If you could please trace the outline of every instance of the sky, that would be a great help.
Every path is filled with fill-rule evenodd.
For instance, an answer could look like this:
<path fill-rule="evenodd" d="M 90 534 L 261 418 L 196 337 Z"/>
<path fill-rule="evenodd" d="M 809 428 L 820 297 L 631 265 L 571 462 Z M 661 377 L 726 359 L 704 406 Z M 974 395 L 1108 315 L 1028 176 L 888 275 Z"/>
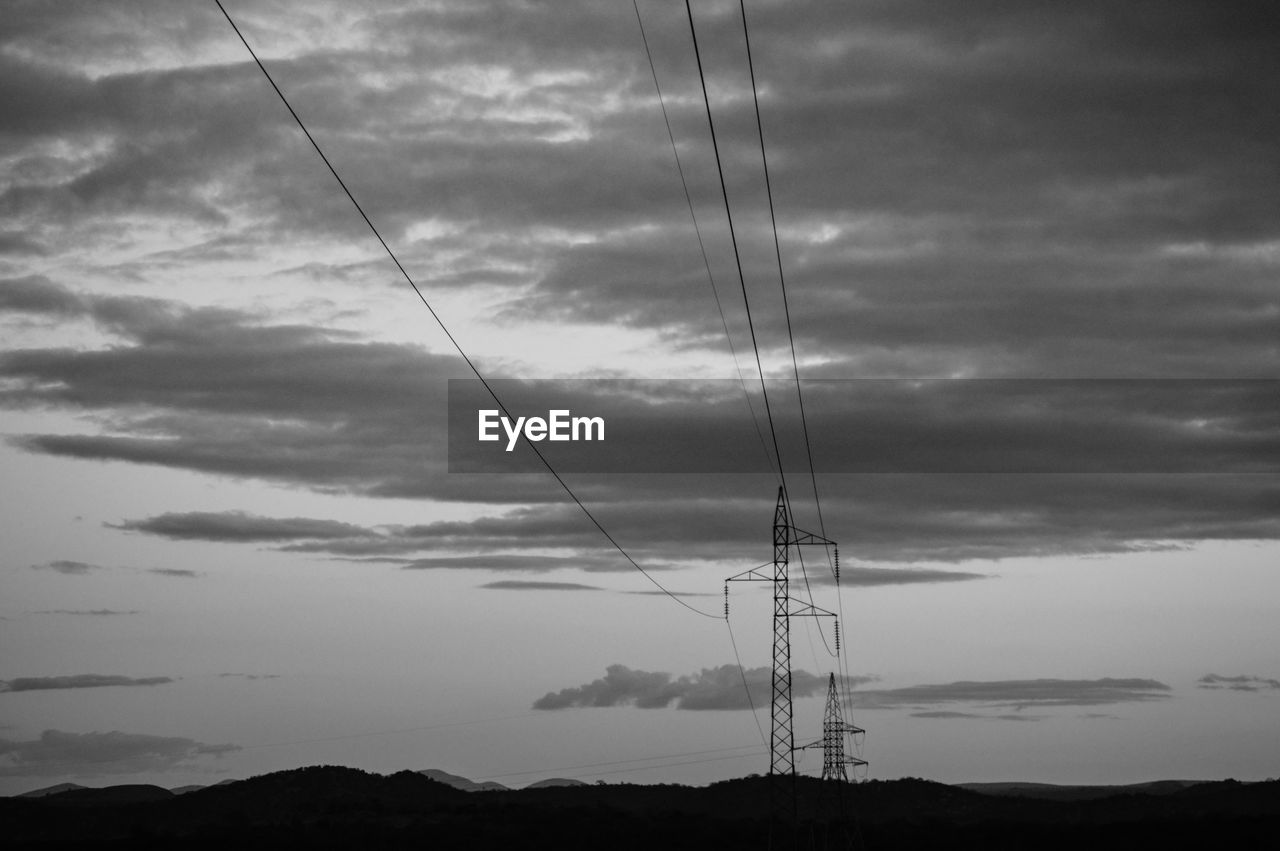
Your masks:
<path fill-rule="evenodd" d="M 562 475 L 590 519 L 548 472 L 466 471 L 450 459 L 471 433 L 450 403 L 449 381 L 474 376 L 328 171 L 214 2 L 8 2 L 0 34 L 0 795 L 60 782 L 197 784 L 326 762 L 383 772 L 433 768 L 516 786 L 554 775 L 617 782 L 707 782 L 766 771 L 772 603 L 766 585 L 733 583 L 726 629 L 724 580 L 772 559 L 771 414 L 796 526 L 840 542 L 841 582 L 813 547 L 792 593 L 840 616 L 841 657 L 832 656 L 833 617 L 792 621 L 796 742 L 818 739 L 828 674 L 836 672 L 872 778 L 1093 783 L 1280 776 L 1280 223 L 1279 18 L 1268 2 L 927 2 L 747 3 L 751 67 L 738 3 L 694 0 L 693 15 L 716 139 L 713 147 L 686 8 L 677 2 L 227 2 L 223 4 L 425 299 L 482 374 L 516 390 L 528 416 L 570 397 L 575 412 L 608 411 L 606 439 Z M 727 473 L 708 460 L 719 451 L 751 463 Z M 822 754 L 806 750 L 798 768 L 818 774 Z"/>

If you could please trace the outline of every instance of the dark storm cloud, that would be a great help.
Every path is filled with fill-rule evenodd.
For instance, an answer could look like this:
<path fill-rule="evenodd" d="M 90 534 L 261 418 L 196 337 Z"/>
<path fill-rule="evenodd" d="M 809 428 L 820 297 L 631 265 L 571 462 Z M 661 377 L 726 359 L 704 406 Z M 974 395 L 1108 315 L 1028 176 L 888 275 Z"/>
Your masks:
<path fill-rule="evenodd" d="M 839 517 L 844 557 L 843 571 L 854 578 L 888 579 L 884 574 L 861 574 L 849 554 L 869 561 L 960 561 L 1030 555 L 1109 553 L 1167 547 L 1170 541 L 1275 539 L 1280 488 L 1273 477 L 1177 476 L 919 476 L 833 477 L 824 488 L 824 511 L 830 520 Z M 773 495 L 768 482 L 757 483 L 750 498 L 741 496 L 749 482 L 729 481 L 700 484 L 683 481 L 644 483 L 639 477 L 611 480 L 616 489 L 591 490 L 593 512 L 643 563 L 659 565 L 672 558 L 757 561 L 773 514 L 763 495 Z M 571 504 L 516 509 L 477 519 L 388 528 L 386 535 L 291 545 L 292 549 L 341 555 L 401 554 L 442 548 L 488 551 L 516 548 L 565 547 L 586 552 L 590 567 L 628 569 L 622 559 L 603 550 L 594 530 Z M 490 565 L 526 569 L 568 566 L 564 557 L 529 560 L 508 554 Z M 417 567 L 487 566 L 481 556 L 464 556 L 462 561 L 418 562 Z M 903 573 L 900 578 L 940 580 L 943 576 Z M 816 526 L 807 508 L 796 525 Z"/>
<path fill-rule="evenodd" d="M 642 216 L 628 205 L 669 207 L 663 188 L 666 162 L 646 151 L 630 110 L 639 59 L 634 23 L 627 9 L 560 4 L 555 9 L 511 3 L 472 14 L 389 5 L 348 17 L 347 44 L 306 44 L 297 31 L 298 14 L 341 14 L 345 9 L 292 11 L 287 21 L 266 10 L 245 10 L 244 30 L 366 207 L 413 262 L 431 257 L 432 247 L 399 236 L 426 212 L 460 230 L 451 239 L 460 259 L 439 270 L 440 286 L 508 278 L 512 259 L 523 269 L 520 285 L 547 255 L 545 228 L 584 229 L 636 222 Z M 164 216 L 222 230 L 205 245 L 189 249 L 188 259 L 208 250 L 248 253 L 284 239 L 367 238 L 342 197 L 216 9 L 140 4 L 146 26 L 116 31 L 89 8 L 64 7 L 59 15 L 22 14 L 22 22 L 6 30 L 0 101 L 7 106 L 6 141 L 15 151 L 15 184 L 0 195 L 0 216 L 12 219 L 16 239 L 37 217 L 92 233 L 111 215 Z M 68 50 L 68 33 L 93 32 L 80 52 Z M 175 48 L 198 63 L 188 67 L 166 67 Z M 54 157 L 49 140 L 67 142 Z"/>
<path fill-rule="evenodd" d="M 669 673 L 640 671 L 616 664 L 607 667 L 605 676 L 584 685 L 548 693 L 533 703 L 535 709 L 551 710 L 575 707 L 610 707 L 634 705 L 639 708 L 664 708 L 674 702 L 677 709 L 702 710 L 730 710 L 747 709 L 767 703 L 771 688 L 771 670 L 767 668 L 740 669 L 737 665 L 725 665 L 674 678 Z M 824 692 L 828 685 L 828 678 L 796 669 L 792 674 L 792 694 L 796 697 L 806 697 Z M 874 680 L 874 677 L 848 677 L 847 685 L 856 685 Z"/>
<path fill-rule="evenodd" d="M 1016 2 L 940 14 L 928 3 L 852 4 L 796 15 L 784 6 L 759 9 L 755 49 L 800 357 L 826 360 L 806 372 L 830 375 L 1276 376 L 1280 316 L 1273 284 L 1280 207 L 1274 195 L 1276 116 L 1256 105 L 1273 101 L 1280 77 L 1269 8 L 1180 1 L 1153 7 L 1081 3 L 1028 13 Z M 303 45 L 293 21 L 249 9 L 246 30 L 369 208 L 439 286 L 511 286 L 508 315 L 611 321 L 659 330 L 674 347 L 723 347 L 629 8 L 511 4 L 468 10 L 381 7 L 348 28 L 358 46 Z M 65 457 L 120 460 L 348 493 L 534 504 L 562 498 L 543 476 L 495 481 L 440 475 L 430 382 L 455 366 L 411 347 L 368 344 L 324 329 L 264 324 L 245 314 L 140 300 L 91 298 L 29 276 L 0 290 L 10 312 L 72 318 L 82 310 L 124 343 L 106 351 L 11 351 L 0 363 L 9 405 L 57 405 L 110 418 L 111 432 L 27 435 L 19 446 Z M 119 71 L 112 64 L 163 43 L 196 58 L 235 40 L 216 15 L 144 4 L 152 30 L 121 28 L 77 4 L 52 15 L 27 4 L 7 21 L 0 88 L 15 182 L 0 194 L 0 227 L 9 243 L 39 245 L 134 215 L 197 222 L 215 232 L 208 240 L 121 271 L 159 282 L 195 263 L 262 254 L 269 247 L 305 239 L 368 239 L 246 57 L 193 67 Z M 1277 538 L 1277 487 L 1268 479 L 1095 479 L 942 478 L 831 484 L 831 514 L 857 519 L 860 557 L 898 561 L 1122 551 L 1171 540 Z M 1275 450 L 1273 419 L 1237 397 L 1199 434 L 1183 428 L 1196 412 L 1099 404 L 1064 421 L 979 404 L 947 423 L 935 407 L 853 406 L 843 440 L 818 449 L 876 459 L 889 434 L 981 461 L 975 447 L 1019 446 L 1046 433 L 1058 458 L 1102 448 L 1098 469 L 1118 471 L 1136 446 L 1207 469 L 1240 472 Z M 738 556 L 757 522 L 753 504 L 730 499 L 704 539 L 686 521 L 738 489 L 727 484 L 576 482 L 632 545 Z M 737 19 L 731 4 L 698 11 L 743 245 L 769 247 Z M 684 22 L 678 9 L 643 7 L 722 295 L 735 289 Z M 448 545 L 483 547 L 482 531 L 500 529 L 590 547 L 592 530 L 553 509 L 535 516 L 506 515 L 448 536 Z M 744 258 L 766 352 L 786 354 L 769 250 L 749 250 Z M 316 269 L 361 291 L 387 277 L 370 267 Z M 426 200 L 446 235 L 409 240 Z M 728 300 L 730 328 L 744 342 L 741 310 Z M 447 246 L 458 259 L 432 261 Z"/>
<path fill-rule="evenodd" d="M 87 299 L 84 314 L 128 344 L 89 352 L 70 349 L 18 350 L 0 354 L 0 375 L 20 381 L 0 391 L 0 401 L 12 405 L 54 404 L 85 409 L 129 408 L 115 435 L 35 435 L 21 441 L 30 448 L 71 457 L 127 460 L 229 475 L 309 483 L 321 489 L 422 495 L 442 488 L 426 468 L 430 445 L 442 439 L 430 391 L 457 367 L 455 361 L 408 346 L 354 342 L 341 332 L 290 325 L 261 325 L 245 313 L 215 309 L 187 309 L 170 302 L 138 298 L 99 297 Z M 219 534 L 232 534 L 235 522 L 228 520 Z"/>
<path fill-rule="evenodd" d="M 1255 692 L 1265 690 L 1280 690 L 1280 680 L 1272 679 L 1249 675 L 1226 676 L 1214 674 L 1208 674 L 1197 681 L 1198 687 L 1204 689 L 1225 689 L 1237 691 Z"/>
<path fill-rule="evenodd" d="M 1031 680 L 977 681 L 960 681 L 943 684 L 920 685 L 886 690 L 855 690 L 852 695 L 855 705 L 865 709 L 886 709 L 963 703 L 994 707 L 1018 707 L 1095 706 L 1131 702 L 1143 702 L 1168 699 L 1171 695 L 1171 687 L 1153 679 L 1123 678 L 1104 678 L 1092 680 L 1035 679 Z"/>
<path fill-rule="evenodd" d="M 206 756 L 218 757 L 240 750 L 239 746 L 228 744 L 207 744 L 186 738 L 126 733 L 117 731 L 107 732 L 75 733 L 46 729 L 38 739 L 26 741 L 0 739 L 0 776 L 36 776 L 128 774 L 195 767 L 195 761 Z"/>
<path fill-rule="evenodd" d="M 1015 4 L 991 4 L 948 19 L 918 5 L 853 6 L 802 15 L 762 9 L 757 64 L 781 222 L 802 352 L 835 358 L 830 374 L 945 374 L 958 370 L 989 375 L 1275 375 L 1277 322 L 1271 277 L 1280 206 L 1264 189 L 1277 167 L 1266 153 L 1280 126 L 1273 114 L 1256 110 L 1280 89 L 1274 29 L 1238 23 L 1274 13 L 1254 4 L 1245 15 L 1202 1 L 1146 9 L 1091 3 L 1027 13 Z M 535 311 L 612 315 L 641 325 L 698 321 L 709 341 L 718 322 L 690 261 L 681 274 L 644 272 L 656 260 L 638 240 L 619 234 L 563 252 L 526 303 Z M 762 327 L 777 329 L 781 316 L 767 253 L 747 253 L 747 269 Z M 705 141 L 694 101 L 673 112 L 678 134 L 691 146 Z M 721 122 L 749 130 L 750 98 L 716 104 Z M 743 73 L 740 45 L 711 70 L 720 82 Z M 719 42 L 739 44 L 733 14 L 707 22 Z M 688 80 L 689 59 L 665 55 L 659 73 Z M 741 207 L 764 203 L 758 180 L 734 188 Z M 686 305 L 679 318 L 658 318 L 651 295 Z M 732 263 L 713 250 L 713 266 L 732 290 Z M 730 153 L 750 147 L 751 133 L 727 134 Z M 743 244 L 769 244 L 768 235 L 747 228 Z M 715 215 L 714 194 L 698 195 L 704 215 Z M 576 298 L 595 281 L 592 299 Z"/>
<path fill-rule="evenodd" d="M 832 375 L 1275 376 L 1279 322 L 1271 280 L 1280 215 L 1272 147 L 1280 122 L 1266 105 L 1280 89 L 1273 10 L 1264 5 L 1177 0 L 1159 5 L 1076 2 L 1035 10 L 1010 1 L 943 14 L 924 2 L 846 4 L 796 13 L 784 4 L 754 9 L 757 75 L 800 351 Z M 466 10 L 386 4 L 345 18 L 344 43 L 307 43 L 298 21 L 319 21 L 338 9 L 231 9 L 366 206 L 434 286 L 509 285 L 508 314 L 607 321 L 660 330 L 674 346 L 724 348 L 631 11 L 625 4 L 501 4 Z M 145 278 L 186 261 L 256 254 L 285 240 L 368 238 L 224 22 L 209 9 L 139 4 L 146 27 L 121 27 L 79 4 L 41 13 L 25 5 L 7 30 L 0 93 L 19 180 L 0 197 L 5 237 L 45 245 L 37 220 L 93 228 L 118 214 L 177 216 L 219 231 L 206 242 L 132 270 Z M 780 355 L 784 344 L 739 22 L 727 3 L 697 12 L 762 345 Z M 736 289 L 686 24 L 679 7 L 649 3 L 642 8 L 716 274 L 727 299 Z M 178 68 L 137 60 L 159 46 L 212 64 Z M 411 227 L 429 213 L 449 234 L 410 240 Z M 730 324 L 745 346 L 740 304 L 728 302 Z M 62 448 L 92 457 L 92 446 L 67 444 Z M 353 282 L 353 289 L 373 286 L 373 272 Z M 145 70 L 116 70 L 124 57 Z"/>
<path fill-rule="evenodd" d="M 121 686 L 150 686 L 175 682 L 171 677 L 152 677 L 138 678 L 116 675 L 86 674 L 82 675 L 47 677 L 22 677 L 0 682 L 0 691 L 14 692 L 75 689 Z"/>
<path fill-rule="evenodd" d="M 478 586 L 485 589 L 505 590 L 566 591 L 587 591 L 602 590 L 597 586 L 566 582 L 543 581 L 507 580 L 501 580 Z"/>
<path fill-rule="evenodd" d="M 34 570 L 50 570 L 67 575 L 86 575 L 90 572 L 103 569 L 100 565 L 71 560 L 57 560 L 30 566 Z"/>
<path fill-rule="evenodd" d="M 441 393 L 455 363 L 408 346 L 362 343 L 323 328 L 262 324 L 228 310 L 190 310 L 152 299 L 86 298 L 85 314 L 126 341 L 102 350 L 32 349 L 0 354 L 0 374 L 10 380 L 0 397 L 9 406 L 52 405 L 113 416 L 111 434 L 31 435 L 17 439 L 27 449 L 71 457 L 123 460 L 309 487 L 322 491 L 526 503 L 561 499 L 545 475 L 496 477 L 443 474 Z M 871 560 L 955 560 L 1055 553 L 1119 552 L 1163 541 L 1278 537 L 1280 488 L 1271 475 L 1124 476 L 1099 474 L 1090 476 L 938 475 L 832 477 L 822 488 L 831 516 L 858 517 L 857 538 L 846 542 L 859 557 Z M 1251 385 L 1209 384 L 1209 394 L 1148 393 L 1148 386 L 1103 385 L 1079 411 L 1049 404 L 1060 385 L 1012 399 L 988 392 L 972 410 L 952 390 L 963 382 L 933 382 L 910 394 L 891 384 L 887 393 L 857 396 L 864 437 L 818 444 L 815 450 L 858 455 L 896 440 L 921 448 L 941 467 L 1008 443 L 1031 469 L 1054 468 L 1082 452 L 1094 467 L 1127 464 L 1123 456 L 1135 447 L 1164 447 L 1177 464 L 1246 471 L 1271 456 L 1276 413 Z M 568 547 L 594 554 L 598 534 L 573 506 L 560 503 L 509 510 L 495 516 L 363 532 L 326 521 L 180 513 L 131 522 L 140 531 L 223 539 L 255 535 L 299 549 L 346 556 L 401 555 L 437 550 Z M 586 476 L 573 485 L 606 525 L 643 554 L 665 561 L 673 545 L 690 545 L 692 557 L 750 557 L 744 543 L 757 539 L 761 508 L 734 477 L 615 477 L 607 480 Z M 679 435 L 698 400 L 636 412 L 655 428 Z M 859 392 L 882 384 L 853 382 Z M 831 404 L 859 408 L 837 396 Z M 1109 429 L 1115 444 L 1098 438 Z"/>

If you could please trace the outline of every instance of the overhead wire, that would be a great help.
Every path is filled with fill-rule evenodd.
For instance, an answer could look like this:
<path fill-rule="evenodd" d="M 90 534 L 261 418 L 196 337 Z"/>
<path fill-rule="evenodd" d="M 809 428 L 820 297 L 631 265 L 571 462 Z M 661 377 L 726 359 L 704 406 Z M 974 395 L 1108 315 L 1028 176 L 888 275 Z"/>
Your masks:
<path fill-rule="evenodd" d="M 825 539 L 826 533 L 817 484 L 810 437 L 798 370 L 798 362 L 785 282 L 775 210 L 772 193 L 759 101 L 744 0 L 740 0 L 740 8 L 761 156 L 781 292 L 803 433 L 819 526 L 819 533 Z M 802 551 L 798 552 L 802 575 L 810 605 L 814 602 Z M 837 656 L 828 642 L 820 621 L 816 625 L 827 653 L 832 656 Z M 794 514 L 788 499 L 788 511 L 794 523 Z M 830 561 L 829 548 L 827 554 Z"/>
<path fill-rule="evenodd" d="M 786 482 L 776 429 L 771 408 L 753 319 L 728 195 L 727 188 L 712 115 L 703 67 L 690 0 L 685 0 L 686 9 L 713 148 L 726 216 L 752 344 L 754 353 L 781 486 L 785 498 L 787 491 Z"/>
<path fill-rule="evenodd" d="M 670 142 L 675 162 L 710 286 L 723 328 L 754 426 L 767 462 L 772 462 L 750 395 L 715 282 L 676 142 L 649 44 L 637 0 L 633 0 L 634 11 Z M 763 745 L 768 749 L 768 741 L 761 726 L 729 618 L 726 584 L 726 602 L 724 618 L 734 652 L 736 662 L 753 719 Z"/>
<path fill-rule="evenodd" d="M 466 364 L 505 415 L 510 419 L 510 413 L 501 399 L 447 327 L 381 234 L 299 116 L 232 18 L 219 0 L 214 1 L 280 99 L 357 211 L 414 292 Z M 529 446 L 547 470 L 583 513 L 608 541 L 630 564 L 663 593 L 688 610 L 701 616 L 719 620 L 719 616 L 701 610 L 686 602 L 663 585 L 638 563 L 605 528 L 574 492 L 534 443 L 530 442 Z"/>
<path fill-rule="evenodd" d="M 749 32 L 749 25 L 745 9 L 745 0 L 739 0 L 760 150 L 781 292 L 799 410 L 820 535 L 827 538 L 818 485 L 801 381 L 798 370 L 798 360 L 786 286 L 770 175 Z M 843 696 L 841 704 L 843 719 L 847 724 L 852 711 L 852 680 L 847 654 L 838 647 L 834 653 L 828 643 L 820 621 L 817 627 L 824 646 L 829 654 L 836 658 Z M 823 546 L 836 583 L 838 622 L 845 624 L 846 648 L 850 636 L 843 606 L 843 590 L 833 562 L 829 546 Z M 812 596 L 802 552 L 798 552 L 802 575 L 811 604 Z"/>
<path fill-rule="evenodd" d="M 673 155 L 696 236 L 707 277 L 722 324 L 724 332 L 754 427 L 767 461 L 771 461 L 763 433 L 746 384 L 746 379 L 738 357 L 712 271 L 676 142 L 640 11 L 637 0 L 633 0 L 636 17 L 671 146 Z"/>
<path fill-rule="evenodd" d="M 817 484 L 811 444 L 798 369 L 798 363 L 781 256 L 779 239 L 760 110 L 744 0 L 740 0 L 740 6 L 759 142 L 779 278 L 794 375 L 808 463 L 819 523 L 819 530 L 822 537 L 826 537 Z"/>
<path fill-rule="evenodd" d="M 730 637 L 735 657 L 752 717 L 761 739 L 762 744 L 768 750 L 769 743 L 758 717 L 743 664 L 742 663 L 730 620 L 726 603 L 725 621 Z"/>

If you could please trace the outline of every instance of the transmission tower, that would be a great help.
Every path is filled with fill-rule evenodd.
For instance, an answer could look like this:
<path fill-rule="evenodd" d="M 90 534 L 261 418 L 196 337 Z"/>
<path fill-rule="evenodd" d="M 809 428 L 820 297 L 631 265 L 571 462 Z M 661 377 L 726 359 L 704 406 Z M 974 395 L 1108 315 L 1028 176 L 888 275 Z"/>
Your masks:
<path fill-rule="evenodd" d="M 725 581 L 768 581 L 773 583 L 773 651 L 771 725 L 771 758 L 769 776 L 774 779 L 772 800 L 775 817 L 794 821 L 797 808 L 795 781 L 795 744 L 793 726 L 791 660 L 790 645 L 790 619 L 796 617 L 835 617 L 834 613 L 790 596 L 788 568 L 790 548 L 801 546 L 834 546 L 835 542 L 814 534 L 799 530 L 791 525 L 784 488 L 779 487 L 773 523 L 773 550 L 772 575 L 765 574 L 762 568 L 753 568 Z M 792 778 L 789 794 L 784 793 L 778 780 L 783 777 Z"/>
<path fill-rule="evenodd" d="M 847 766 L 867 766 L 867 762 L 857 757 L 845 755 L 845 735 L 857 736 L 866 733 L 863 729 L 844 721 L 834 673 L 829 676 L 829 685 L 822 729 L 822 740 L 804 747 L 822 747 L 823 759 L 822 780 L 849 781 Z"/>
<path fill-rule="evenodd" d="M 834 672 L 829 677 L 828 690 L 823 722 L 821 739 L 803 746 L 803 748 L 823 748 L 822 787 L 817 810 L 820 826 L 815 827 L 822 840 L 820 847 L 837 847 L 851 849 L 861 845 L 861 834 L 852 810 L 848 794 L 848 766 L 856 768 L 867 765 L 867 761 L 846 754 L 845 745 L 846 736 L 864 734 L 862 729 L 844 720 Z"/>

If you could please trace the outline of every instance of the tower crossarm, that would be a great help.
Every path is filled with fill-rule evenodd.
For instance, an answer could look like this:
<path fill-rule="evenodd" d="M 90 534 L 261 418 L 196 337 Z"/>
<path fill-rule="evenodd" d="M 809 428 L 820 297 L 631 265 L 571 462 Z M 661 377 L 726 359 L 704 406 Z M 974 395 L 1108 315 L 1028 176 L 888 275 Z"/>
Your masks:
<path fill-rule="evenodd" d="M 727 578 L 725 582 L 742 581 L 751 581 L 774 582 L 775 578 L 773 571 L 773 566 L 771 562 L 770 564 L 755 567 L 743 572 Z"/>
<path fill-rule="evenodd" d="M 788 611 L 788 617 L 802 617 L 806 616 L 819 617 L 838 617 L 835 613 L 824 609 L 813 604 L 793 597 L 787 597 L 789 602 L 796 605 L 798 607 Z"/>
<path fill-rule="evenodd" d="M 819 535 L 801 530 L 794 527 L 788 527 L 790 534 L 789 539 L 787 543 L 792 546 L 836 546 L 837 542 L 828 539 Z"/>

